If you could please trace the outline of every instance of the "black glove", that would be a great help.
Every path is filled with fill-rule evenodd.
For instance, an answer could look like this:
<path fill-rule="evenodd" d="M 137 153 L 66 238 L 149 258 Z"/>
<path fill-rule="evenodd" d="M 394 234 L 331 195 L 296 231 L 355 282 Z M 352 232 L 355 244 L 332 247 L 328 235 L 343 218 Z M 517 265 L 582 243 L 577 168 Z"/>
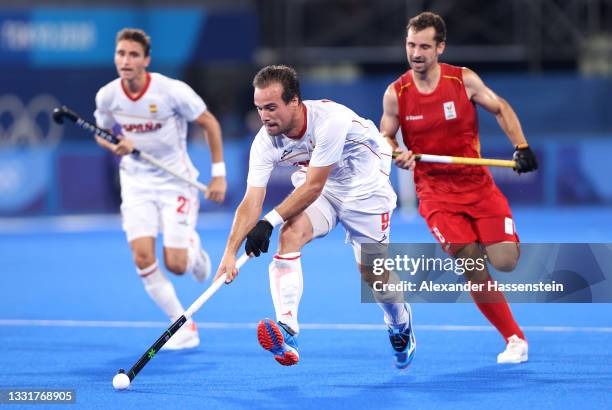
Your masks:
<path fill-rule="evenodd" d="M 247 235 L 245 246 L 245 251 L 248 256 L 252 254 L 257 257 L 260 256 L 261 252 L 266 253 L 268 250 L 271 235 L 274 227 L 266 220 L 262 218 Z"/>
<path fill-rule="evenodd" d="M 513 169 L 519 174 L 533 171 L 539 168 L 537 162 L 535 155 L 528 145 L 529 144 L 523 143 L 516 146 L 513 156 L 514 161 L 516 162 L 516 167 Z"/>

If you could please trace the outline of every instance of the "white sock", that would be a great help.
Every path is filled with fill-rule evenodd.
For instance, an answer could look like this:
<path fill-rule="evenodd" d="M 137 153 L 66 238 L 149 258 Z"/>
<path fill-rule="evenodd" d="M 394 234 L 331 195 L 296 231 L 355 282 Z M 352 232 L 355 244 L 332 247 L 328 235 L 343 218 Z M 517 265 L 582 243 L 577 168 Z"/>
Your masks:
<path fill-rule="evenodd" d="M 270 287 L 277 320 L 282 322 L 289 326 L 296 334 L 299 333 L 298 314 L 299 303 L 303 292 L 303 278 L 300 257 L 300 252 L 296 252 L 280 255 L 275 255 L 273 260 L 269 266 Z"/>
<path fill-rule="evenodd" d="M 136 269 L 143 282 L 145 289 L 151 298 L 166 314 L 173 321 L 183 314 L 184 309 L 175 292 L 174 286 L 160 269 L 157 260 L 154 264 L 144 269 Z"/>
<path fill-rule="evenodd" d="M 384 312 L 384 320 L 387 325 L 402 329 L 403 329 L 409 320 L 409 315 L 407 309 L 411 309 L 410 308 L 409 304 L 399 303 L 378 303 Z"/>
<path fill-rule="evenodd" d="M 194 230 L 191 237 L 187 251 L 187 259 L 186 272 L 191 272 L 193 269 L 196 263 L 202 256 L 200 251 L 201 249 L 201 242 L 198 233 Z"/>
<path fill-rule="evenodd" d="M 384 320 L 387 325 L 395 327 L 401 328 L 409 321 L 409 315 L 407 311 L 410 307 L 404 300 L 404 296 L 402 291 L 376 291 L 372 290 L 375 299 L 384 312 Z M 389 278 L 388 283 L 399 284 L 399 279 L 395 272 L 389 272 Z"/>

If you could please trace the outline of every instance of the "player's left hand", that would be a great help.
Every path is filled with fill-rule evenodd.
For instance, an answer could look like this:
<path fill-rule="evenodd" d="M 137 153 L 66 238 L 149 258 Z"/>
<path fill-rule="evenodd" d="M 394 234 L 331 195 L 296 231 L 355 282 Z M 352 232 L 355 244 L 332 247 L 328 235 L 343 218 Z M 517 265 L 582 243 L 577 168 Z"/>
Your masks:
<path fill-rule="evenodd" d="M 219 203 L 223 202 L 226 194 L 227 188 L 227 182 L 225 177 L 213 177 L 208 185 L 208 189 L 205 195 L 205 198 L 214 202 Z"/>
<path fill-rule="evenodd" d="M 535 155 L 527 143 L 517 144 L 513 155 L 513 159 L 516 163 L 515 171 L 519 174 L 533 171 L 538 169 L 537 161 Z"/>
<path fill-rule="evenodd" d="M 274 227 L 266 220 L 262 218 L 246 236 L 245 251 L 247 255 L 253 255 L 258 258 L 262 252 L 267 253 L 271 235 Z"/>
<path fill-rule="evenodd" d="M 416 165 L 416 158 L 414 154 L 411 150 L 406 151 L 398 150 L 393 151 L 393 156 L 396 166 L 403 169 L 407 169 L 413 171 Z"/>

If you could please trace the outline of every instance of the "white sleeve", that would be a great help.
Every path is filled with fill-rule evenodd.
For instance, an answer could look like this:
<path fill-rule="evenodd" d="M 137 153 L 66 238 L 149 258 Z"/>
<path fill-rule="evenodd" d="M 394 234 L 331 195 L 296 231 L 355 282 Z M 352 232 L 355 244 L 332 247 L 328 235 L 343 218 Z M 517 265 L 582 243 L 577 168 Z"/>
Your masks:
<path fill-rule="evenodd" d="M 337 113 L 332 116 L 328 117 L 320 126 L 315 129 L 315 146 L 310 161 L 309 166 L 322 167 L 331 165 L 337 162 L 342 158 L 342 154 L 346 140 L 346 137 L 351 126 L 351 117 L 342 113 Z"/>
<path fill-rule="evenodd" d="M 270 141 L 270 138 L 264 130 L 264 136 L 261 130 L 253 141 L 250 152 L 249 169 L 247 180 L 247 185 L 255 187 L 266 187 L 275 165 L 274 156 L 275 151 Z"/>
<path fill-rule="evenodd" d="M 207 106 L 199 95 L 187 84 L 179 80 L 173 80 L 172 92 L 172 97 L 175 103 L 174 108 L 178 114 L 185 118 L 188 122 L 192 122 L 207 110 Z"/>
<path fill-rule="evenodd" d="M 97 124 L 100 128 L 107 129 L 111 129 L 115 125 L 115 121 L 110 110 L 111 97 L 108 91 L 108 87 L 102 87 L 98 92 L 95 97 L 96 109 L 94 115 Z"/>

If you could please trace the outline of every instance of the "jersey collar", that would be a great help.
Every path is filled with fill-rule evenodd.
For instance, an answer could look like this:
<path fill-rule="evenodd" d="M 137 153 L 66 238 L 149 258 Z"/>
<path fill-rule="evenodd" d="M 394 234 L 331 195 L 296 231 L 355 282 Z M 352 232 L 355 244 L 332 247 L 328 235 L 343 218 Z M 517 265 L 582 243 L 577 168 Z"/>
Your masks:
<path fill-rule="evenodd" d="M 307 110 L 306 106 L 302 101 L 302 109 L 304 117 L 304 123 L 302 128 L 298 134 L 298 135 L 294 136 L 290 136 L 286 135 L 288 139 L 289 138 L 293 140 L 298 140 L 302 138 L 305 134 L 307 129 L 308 122 L 307 115 Z"/>
<path fill-rule="evenodd" d="M 136 95 L 134 96 L 130 94 L 122 80 L 120 80 L 121 86 L 122 89 L 124 93 L 130 100 L 134 102 L 138 100 L 145 94 L 149 87 L 151 80 L 151 76 L 149 72 L 146 72 L 146 77 L 145 84 L 141 91 Z"/>

